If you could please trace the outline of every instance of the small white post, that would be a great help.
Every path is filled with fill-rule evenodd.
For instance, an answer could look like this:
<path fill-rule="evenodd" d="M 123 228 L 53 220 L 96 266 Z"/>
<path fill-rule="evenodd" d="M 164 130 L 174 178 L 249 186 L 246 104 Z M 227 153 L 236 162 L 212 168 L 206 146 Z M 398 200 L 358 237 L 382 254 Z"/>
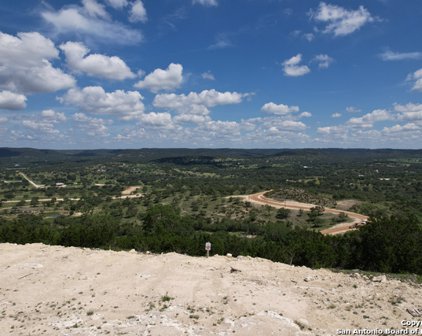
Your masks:
<path fill-rule="evenodd" d="M 211 249 L 211 244 L 210 242 L 206 242 L 205 245 L 206 255 L 207 259 L 209 257 L 209 253 Z"/>

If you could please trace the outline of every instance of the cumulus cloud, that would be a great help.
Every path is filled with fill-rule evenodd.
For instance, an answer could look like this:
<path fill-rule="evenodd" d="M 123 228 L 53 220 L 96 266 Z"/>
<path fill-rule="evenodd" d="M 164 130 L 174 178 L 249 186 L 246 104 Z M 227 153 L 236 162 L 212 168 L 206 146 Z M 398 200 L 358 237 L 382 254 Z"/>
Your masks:
<path fill-rule="evenodd" d="M 316 55 L 313 60 L 314 62 L 318 63 L 318 67 L 321 69 L 325 69 L 329 67 L 334 61 L 335 60 L 331 57 L 325 54 L 318 54 L 320 55 Z"/>
<path fill-rule="evenodd" d="M 68 42 L 61 45 L 60 48 L 65 54 L 68 66 L 74 71 L 78 72 L 82 72 L 92 76 L 114 80 L 122 80 L 135 77 L 135 76 L 123 60 L 118 57 L 114 56 L 111 57 L 99 54 L 93 54 L 87 55 L 90 51 L 84 44 L 76 42 Z"/>
<path fill-rule="evenodd" d="M 172 90 L 176 89 L 180 87 L 183 81 L 183 67 L 181 64 L 177 64 L 171 63 L 167 69 L 156 69 L 151 73 L 147 75 L 144 79 L 135 84 L 135 88 L 147 89 L 155 93 L 164 90 Z"/>
<path fill-rule="evenodd" d="M 281 122 L 280 125 L 282 129 L 294 129 L 292 130 L 305 129 L 306 127 L 306 126 L 303 122 L 290 120 L 285 120 Z"/>
<path fill-rule="evenodd" d="M 36 131 L 52 135 L 58 135 L 60 132 L 57 130 L 52 122 L 43 120 L 22 120 L 22 125 L 26 128 Z"/>
<path fill-rule="evenodd" d="M 422 59 L 422 52 L 394 52 L 390 50 L 388 50 L 378 55 L 384 61 L 392 61 L 411 60 L 417 60 Z"/>
<path fill-rule="evenodd" d="M 167 128 L 171 128 L 172 124 L 172 118 L 171 114 L 167 113 L 161 113 L 152 112 L 140 115 L 139 120 L 140 120 L 142 125 L 145 125 L 154 127 Z"/>
<path fill-rule="evenodd" d="M 395 104 L 394 106 L 394 110 L 399 113 L 398 118 L 400 119 L 422 121 L 422 104 L 419 104 L 410 103 L 403 105 L 399 104 Z"/>
<path fill-rule="evenodd" d="M 106 126 L 111 122 L 105 120 L 101 118 L 96 118 L 90 117 L 83 113 L 75 113 L 72 118 L 78 125 L 78 127 L 85 131 L 86 134 L 90 136 L 100 136 L 104 137 L 109 135 L 108 127 Z"/>
<path fill-rule="evenodd" d="M 295 113 L 300 111 L 298 110 L 300 110 L 298 106 L 290 106 L 283 104 L 276 104 L 272 102 L 270 102 L 262 106 L 261 110 L 265 112 L 277 115 L 287 115 L 291 113 Z"/>
<path fill-rule="evenodd" d="M 298 54 L 294 56 L 287 60 L 282 63 L 283 67 L 284 74 L 287 76 L 295 77 L 302 76 L 309 73 L 310 72 L 310 68 L 306 65 L 300 65 L 300 64 L 302 60 L 302 54 Z"/>
<path fill-rule="evenodd" d="M 414 143 L 421 139 L 422 133 L 422 104 L 407 103 L 409 104 L 395 104 L 392 110 L 384 109 L 376 109 L 371 112 L 356 118 L 352 118 L 345 123 L 340 125 L 325 126 L 317 128 L 317 132 L 322 137 L 315 140 L 327 143 L 347 144 L 349 146 L 362 146 L 363 143 L 367 147 L 384 147 L 388 144 L 395 145 L 402 143 L 414 147 Z M 376 123 L 384 123 L 383 128 L 377 127 Z"/>
<path fill-rule="evenodd" d="M 62 112 L 58 112 L 52 109 L 46 109 L 48 110 L 44 110 L 40 113 L 43 118 L 55 123 L 62 122 L 66 121 L 67 119 L 64 113 Z"/>
<path fill-rule="evenodd" d="M 414 82 L 414 86 L 413 84 L 412 90 L 418 91 L 422 91 L 422 68 L 421 68 L 408 76 L 408 80 L 413 80 Z"/>
<path fill-rule="evenodd" d="M 142 1 L 141 0 L 137 0 L 132 3 L 132 6 L 130 12 L 129 21 L 134 22 L 141 22 L 145 23 L 147 20 L 147 12 Z"/>
<path fill-rule="evenodd" d="M 122 24 L 98 15 L 93 15 L 93 12 L 83 6 L 75 6 L 71 7 L 65 7 L 57 11 L 49 10 L 44 11 L 40 14 L 44 21 L 48 23 L 52 28 L 54 33 L 60 35 L 73 34 L 79 36 L 84 36 L 94 38 L 98 42 L 100 41 L 109 43 L 111 42 L 117 44 L 136 44 L 142 41 L 142 35 L 138 30 L 132 29 Z"/>
<path fill-rule="evenodd" d="M 25 108 L 26 106 L 26 102 L 27 98 L 23 95 L 22 94 L 18 94 L 8 91 L 0 91 L 0 109 L 9 110 L 20 110 Z"/>
<path fill-rule="evenodd" d="M 175 122 L 182 123 L 186 123 L 203 124 L 209 121 L 211 121 L 211 119 L 208 115 L 188 114 L 181 114 L 174 117 Z"/>
<path fill-rule="evenodd" d="M 199 93 L 192 92 L 187 95 L 183 94 L 178 95 L 176 94 L 160 94 L 155 97 L 153 103 L 154 107 L 172 110 L 185 116 L 183 117 L 179 117 L 175 120 L 187 122 L 202 122 L 206 120 L 209 113 L 210 113 L 209 108 L 221 105 L 239 104 L 249 94 L 245 94 L 234 92 L 219 92 L 213 89 L 211 90 L 205 90 Z M 194 117 L 192 116 L 203 116 L 202 118 Z"/>
<path fill-rule="evenodd" d="M 168 108 L 175 110 L 185 111 L 186 109 L 190 109 L 195 105 L 207 107 L 213 107 L 219 105 L 237 104 L 241 103 L 244 97 L 249 95 L 235 92 L 219 92 L 213 89 L 210 90 L 205 90 L 199 93 L 192 92 L 187 95 L 183 94 L 178 95 L 176 94 L 160 94 L 156 96 L 153 103 L 155 107 Z"/>
<path fill-rule="evenodd" d="M 113 92 L 106 92 L 102 87 L 96 86 L 91 86 L 81 89 L 78 88 L 70 89 L 63 97 L 59 98 L 60 102 L 77 107 L 86 112 L 104 114 L 114 115 L 126 120 L 135 118 L 144 112 L 143 96 L 138 91 L 129 91 L 117 90 Z"/>
<path fill-rule="evenodd" d="M 355 118 L 351 118 L 348 122 L 349 125 L 353 125 L 359 127 L 367 128 L 371 128 L 375 122 L 390 120 L 392 119 L 392 116 L 388 110 L 382 109 L 377 109 L 373 111 L 360 117 Z"/>
<path fill-rule="evenodd" d="M 193 4 L 197 4 L 208 7 L 213 7 L 218 6 L 218 4 L 217 0 L 193 0 L 192 2 Z"/>
<path fill-rule="evenodd" d="M 327 126 L 323 127 L 318 127 L 316 132 L 327 135 L 331 134 L 335 134 L 339 135 L 341 134 L 345 134 L 345 130 L 343 126 Z"/>
<path fill-rule="evenodd" d="M 355 10 L 348 10 L 340 6 L 328 4 L 321 2 L 316 10 L 311 11 L 310 14 L 311 18 L 316 21 L 321 23 L 325 23 L 326 25 L 323 31 L 325 33 L 330 33 L 336 36 L 344 36 L 352 33 L 360 29 L 366 24 L 374 21 L 375 19 L 365 7 L 361 6 Z"/>
<path fill-rule="evenodd" d="M 422 128 L 414 123 L 408 123 L 403 125 L 397 124 L 391 127 L 385 127 L 383 128 L 383 132 L 388 133 L 397 133 L 406 132 L 422 130 L 420 129 Z"/>
<path fill-rule="evenodd" d="M 28 33 L 19 33 L 15 36 L 3 33 L 0 33 L 0 88 L 15 92 L 23 93 L 46 92 L 52 92 L 74 86 L 75 82 L 73 77 L 65 73 L 60 69 L 53 67 L 49 61 L 58 58 L 59 52 L 55 47 L 53 42 L 37 32 L 32 32 Z"/>
<path fill-rule="evenodd" d="M 299 114 L 299 118 L 307 118 L 312 117 L 312 114 L 309 112 L 305 112 L 307 111 L 303 112 Z"/>
<path fill-rule="evenodd" d="M 331 116 L 334 118 L 339 118 L 343 115 L 341 113 L 335 112 L 337 113 L 333 113 Z"/>

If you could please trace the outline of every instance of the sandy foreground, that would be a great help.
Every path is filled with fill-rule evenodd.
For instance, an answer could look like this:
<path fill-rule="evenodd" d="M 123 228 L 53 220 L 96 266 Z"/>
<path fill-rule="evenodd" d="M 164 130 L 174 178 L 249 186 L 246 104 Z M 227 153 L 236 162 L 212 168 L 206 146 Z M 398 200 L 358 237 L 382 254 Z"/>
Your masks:
<path fill-rule="evenodd" d="M 400 329 L 402 320 L 422 320 L 411 316 L 406 310 L 422 306 L 422 286 L 388 279 L 382 276 L 372 279 L 356 273 L 349 275 L 286 265 L 257 258 L 216 256 L 208 258 L 190 257 L 174 253 L 158 255 L 61 247 L 38 244 L 24 245 L 0 244 L 0 335 L 284 335 L 336 335 L 339 328 L 349 329 L 364 328 Z"/>

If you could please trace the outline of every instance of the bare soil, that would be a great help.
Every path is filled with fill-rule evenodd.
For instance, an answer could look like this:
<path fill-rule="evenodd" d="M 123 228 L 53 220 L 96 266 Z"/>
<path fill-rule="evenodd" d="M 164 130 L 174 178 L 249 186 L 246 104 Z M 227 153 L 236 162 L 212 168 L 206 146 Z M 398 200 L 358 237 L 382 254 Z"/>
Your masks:
<path fill-rule="evenodd" d="M 400 328 L 401 320 L 415 320 L 406 310 L 422 306 L 421 286 L 382 277 L 372 278 L 356 273 L 352 274 L 334 273 L 328 270 L 313 270 L 303 267 L 296 267 L 257 258 L 213 256 L 209 258 L 190 257 L 173 253 L 157 255 L 128 252 L 119 252 L 49 246 L 40 244 L 24 245 L 0 244 L 0 335 L 6 335 L 180 335 L 281 335 L 285 336 L 326 335 L 336 335 L 337 328 Z"/>

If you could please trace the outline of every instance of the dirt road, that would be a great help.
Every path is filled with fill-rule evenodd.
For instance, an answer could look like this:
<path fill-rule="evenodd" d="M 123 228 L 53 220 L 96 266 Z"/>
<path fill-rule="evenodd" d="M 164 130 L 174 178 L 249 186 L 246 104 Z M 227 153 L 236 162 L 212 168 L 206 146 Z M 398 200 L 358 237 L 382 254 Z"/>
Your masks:
<path fill-rule="evenodd" d="M 42 189 L 46 187 L 43 185 L 39 185 L 34 182 L 25 174 L 21 172 L 17 173 L 24 178 L 26 180 L 36 189 Z"/>
<path fill-rule="evenodd" d="M 264 205 L 268 205 L 277 208 L 284 208 L 294 210 L 300 210 L 309 211 L 317 205 L 307 203 L 303 203 L 295 201 L 289 200 L 281 201 L 272 199 L 264 196 L 270 191 L 265 191 L 254 194 L 234 196 L 232 197 L 239 197 L 246 201 L 257 204 Z M 321 233 L 326 234 L 332 235 L 344 233 L 355 229 L 357 224 L 358 225 L 368 220 L 368 216 L 348 211 L 346 211 L 330 208 L 325 208 L 325 212 L 338 215 L 338 214 L 343 213 L 347 215 L 353 220 L 352 222 L 342 223 L 333 226 L 327 229 L 322 230 Z"/>

